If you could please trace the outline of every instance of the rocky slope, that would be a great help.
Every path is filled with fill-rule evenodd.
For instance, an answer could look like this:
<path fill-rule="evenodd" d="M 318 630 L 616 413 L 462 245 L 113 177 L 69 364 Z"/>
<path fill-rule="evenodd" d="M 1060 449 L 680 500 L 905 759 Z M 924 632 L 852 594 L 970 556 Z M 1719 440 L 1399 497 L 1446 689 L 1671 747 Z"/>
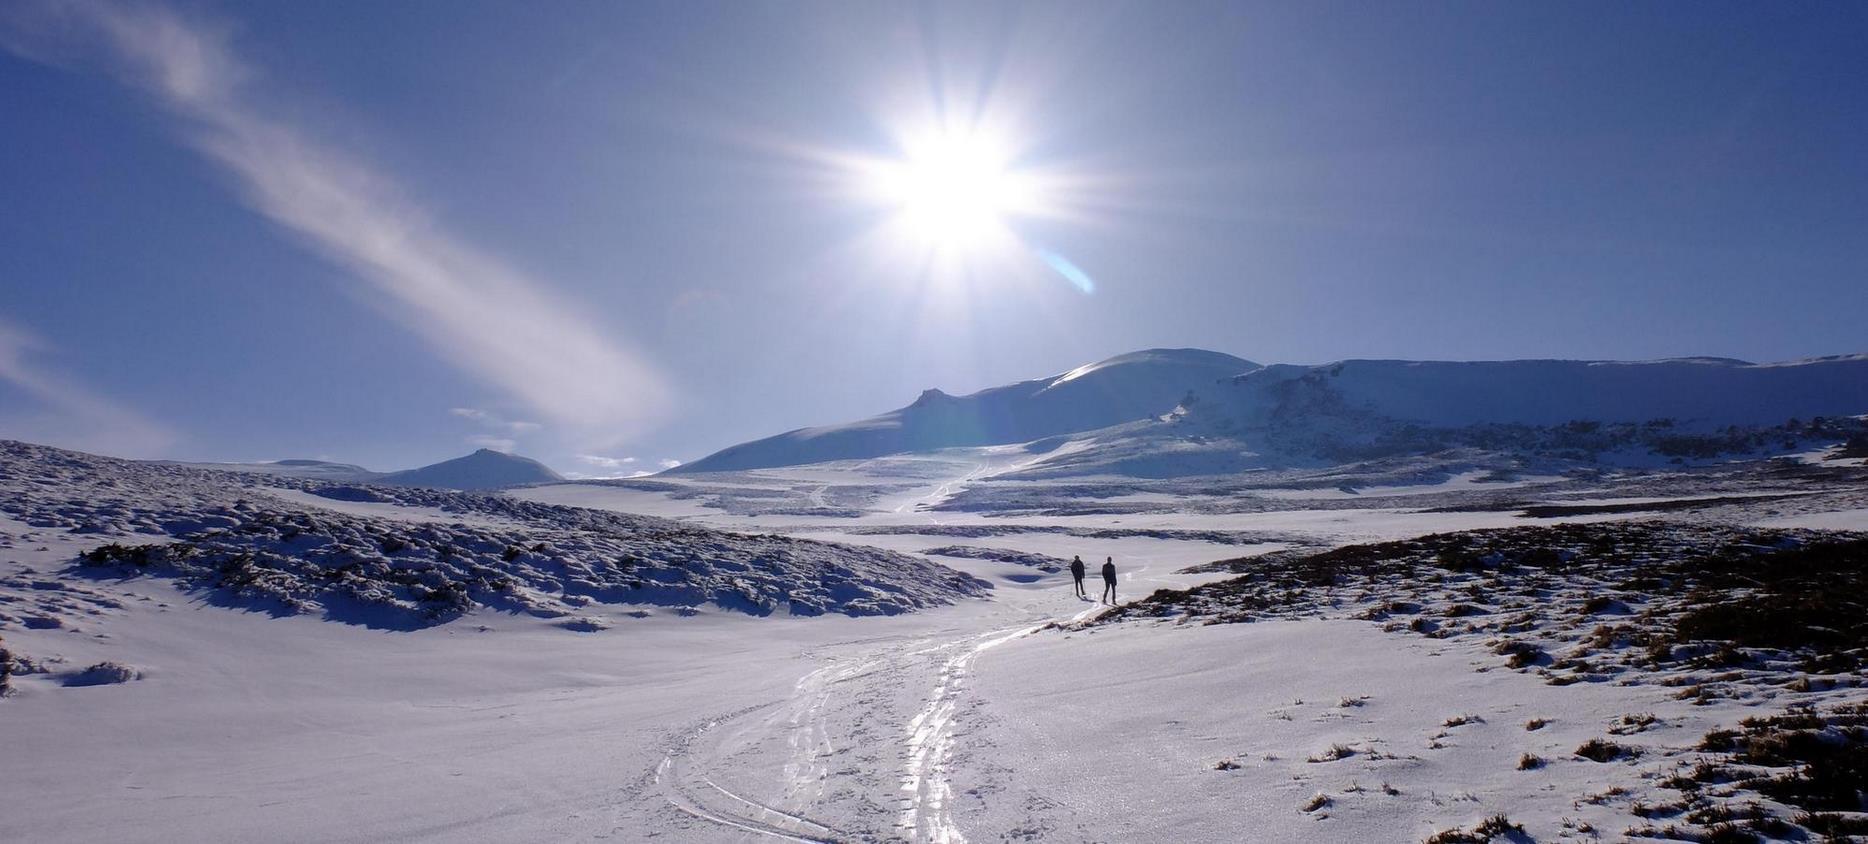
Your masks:
<path fill-rule="evenodd" d="M 976 596 L 989 588 L 984 582 L 922 558 L 870 548 L 706 529 L 666 520 L 432 489 L 341 485 L 321 481 L 120 460 L 0 440 L 0 514 L 33 529 L 63 529 L 103 540 L 57 579 L 171 578 L 214 603 L 285 614 L 314 613 L 337 620 L 399 629 L 441 623 L 483 607 L 557 618 L 587 629 L 602 622 L 572 618 L 592 604 L 628 604 L 690 611 L 708 605 L 754 614 L 895 614 Z M 0 607 L 0 627 L 25 621 Z"/>

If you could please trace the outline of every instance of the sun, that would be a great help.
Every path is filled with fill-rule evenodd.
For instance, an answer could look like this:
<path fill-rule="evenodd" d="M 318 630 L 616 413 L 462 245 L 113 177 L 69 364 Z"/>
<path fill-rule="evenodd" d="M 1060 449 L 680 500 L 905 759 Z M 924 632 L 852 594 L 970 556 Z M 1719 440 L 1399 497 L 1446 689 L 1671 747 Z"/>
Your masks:
<path fill-rule="evenodd" d="M 925 135 L 907 144 L 901 159 L 874 163 L 869 174 L 871 192 L 896 210 L 899 223 L 914 236 L 939 249 L 974 250 L 1006 234 L 1009 218 L 1035 210 L 1039 201 L 1033 179 L 1015 170 L 1002 144 L 980 133 L 944 132 Z"/>

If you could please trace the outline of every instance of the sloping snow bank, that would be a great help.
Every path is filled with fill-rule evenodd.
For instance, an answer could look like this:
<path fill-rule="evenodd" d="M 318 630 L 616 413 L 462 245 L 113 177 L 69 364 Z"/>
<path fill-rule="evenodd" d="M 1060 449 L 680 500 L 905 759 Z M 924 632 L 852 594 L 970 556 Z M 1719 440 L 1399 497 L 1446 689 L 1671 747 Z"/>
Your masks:
<path fill-rule="evenodd" d="M 18 443 L 0 443 L 0 511 L 37 528 L 63 528 L 120 540 L 88 552 L 77 572 L 99 578 L 168 577 L 216 602 L 282 614 L 321 613 L 332 619 L 400 629 L 442 622 L 480 606 L 553 617 L 567 616 L 594 602 L 692 607 L 708 603 L 753 614 L 896 614 L 983 594 L 986 582 L 919 557 L 875 549 L 775 536 L 730 533 L 663 520 L 448 492 L 358 487 L 109 459 Z M 460 522 L 418 522 L 310 506 L 264 493 L 275 482 L 353 503 L 366 493 L 372 506 L 408 504 L 460 514 Z"/>

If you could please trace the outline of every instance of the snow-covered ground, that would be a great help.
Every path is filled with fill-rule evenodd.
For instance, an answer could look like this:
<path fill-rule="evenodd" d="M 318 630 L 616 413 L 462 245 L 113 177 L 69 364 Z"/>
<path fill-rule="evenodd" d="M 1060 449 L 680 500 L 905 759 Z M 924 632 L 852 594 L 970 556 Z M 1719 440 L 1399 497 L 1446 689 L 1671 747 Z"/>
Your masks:
<path fill-rule="evenodd" d="M 1668 690 L 1592 685 L 1558 688 L 1506 671 L 1476 671 L 1497 659 L 1475 649 L 1383 633 L 1377 625 L 1350 621 L 1271 621 L 1255 624 L 1154 629 L 1125 626 L 1047 637 L 991 655 L 979 680 L 976 737 L 990 740 L 993 759 L 970 756 L 981 794 L 959 815 L 963 829 L 1030 831 L 1033 838 L 1127 841 L 1413 841 L 1502 812 L 1533 830 L 1536 840 L 1565 840 L 1563 820 L 1589 824 L 1611 840 L 1630 823 L 1625 805 L 1578 802 L 1614 787 L 1640 788 L 1635 771 L 1574 758 L 1570 752 L 1629 712 L 1666 712 L 1666 731 L 1646 738 L 1692 744 L 1723 715 L 1670 700 Z M 1552 760 L 1536 770 L 1516 770 L 1525 752 Z M 1537 731 L 1524 729 L 1533 718 L 1549 721 Z"/>
<path fill-rule="evenodd" d="M 674 518 L 704 543 L 822 540 L 873 549 L 873 565 L 901 558 L 942 564 L 991 584 L 990 599 L 926 600 L 897 615 L 758 616 L 726 605 L 585 601 L 564 617 L 483 601 L 444 622 L 398 630 L 256 611 L 160 576 L 86 576 L 73 561 L 107 542 L 178 541 L 135 507 L 135 489 L 72 491 L 69 476 L 30 494 L 34 509 L 0 522 L 0 635 L 23 669 L 0 708 L 0 743 L 12 763 L 0 794 L 0 838 L 25 841 L 336 840 L 993 841 L 1263 840 L 1416 841 L 1502 813 L 1531 840 L 1622 840 L 1630 829 L 1684 820 L 1641 816 L 1678 795 L 1658 785 L 1713 730 L 1802 701 L 1830 705 L 1860 696 L 1855 686 L 1819 683 L 1809 691 L 1695 700 L 1662 683 L 1552 682 L 1530 670 L 1511 670 L 1482 636 L 1440 638 L 1336 613 L 1207 626 L 1132 619 L 1083 627 L 1103 610 L 1073 594 L 1067 573 L 998 558 L 1002 550 L 1092 564 L 1115 558 L 1121 602 L 1230 577 L 1186 567 L 1279 550 L 1294 553 L 1444 531 L 1633 519 L 1868 530 L 1862 469 L 1818 466 L 1801 475 L 1766 463 L 1672 473 L 1482 473 L 1467 461 L 1250 477 L 1212 486 L 1118 478 L 1022 483 L 1010 475 L 1030 454 L 1002 447 L 814 466 L 513 490 L 509 510 L 444 493 L 321 497 L 314 482 L 254 480 L 238 494 L 283 513 L 474 531 L 636 529 L 547 504 Z M 154 496 L 164 509 L 222 495 L 220 476 L 187 475 Z M 1645 748 L 1637 761 L 1594 762 L 1574 755 L 1583 742 L 1608 736 Z M 1542 518 L 1522 516 L 1528 506 L 1611 503 L 1632 509 Z M 10 463 L 0 480 L 24 490 L 32 480 Z M 992 552 L 921 556 L 955 546 Z M 106 662 L 128 674 L 85 674 Z"/>

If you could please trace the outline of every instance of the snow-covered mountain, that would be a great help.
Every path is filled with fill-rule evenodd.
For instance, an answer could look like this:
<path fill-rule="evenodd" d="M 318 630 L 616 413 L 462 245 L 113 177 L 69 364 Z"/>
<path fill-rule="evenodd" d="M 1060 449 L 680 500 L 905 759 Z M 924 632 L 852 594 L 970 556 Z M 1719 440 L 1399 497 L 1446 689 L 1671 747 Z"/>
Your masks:
<path fill-rule="evenodd" d="M 1086 444 L 1030 469 L 1026 477 L 1111 473 L 1152 477 L 1227 473 L 1297 461 L 1342 462 L 1463 447 L 1585 459 L 1684 459 L 1767 453 L 1800 441 L 1840 441 L 1859 434 L 1856 415 L 1868 413 L 1868 354 L 1760 364 L 1715 357 L 1638 362 L 1537 360 L 1468 362 L 1349 360 L 1318 366 L 1271 365 L 1194 393 L 1168 418 L 1085 434 Z"/>
<path fill-rule="evenodd" d="M 469 455 L 413 469 L 390 473 L 373 479 L 372 483 L 407 486 L 420 486 L 462 490 L 482 490 L 529 484 L 563 481 L 563 477 L 540 462 L 524 457 L 483 448 Z"/>
<path fill-rule="evenodd" d="M 1017 443 L 1096 429 L 1167 413 L 1189 392 L 1259 368 L 1257 364 L 1225 354 L 1195 349 L 1151 349 L 1118 356 L 1054 375 L 956 397 L 932 388 L 906 407 L 865 420 L 839 425 L 805 428 L 730 447 L 671 471 L 683 473 L 753 469 L 879 456 L 952 447 Z"/>
<path fill-rule="evenodd" d="M 1250 427 L 1306 417 L 1370 416 L 1437 427 L 1455 427 L 1479 424 L 1556 425 L 1576 420 L 1635 422 L 1665 419 L 1696 427 L 1777 424 L 1791 418 L 1868 413 L 1868 354 L 1762 364 L 1719 358 L 1693 358 L 1635 362 L 1550 360 L 1456 362 L 1383 360 L 1350 360 L 1319 366 L 1272 365 L 1238 377 L 1223 387 L 1202 392 L 1201 416 L 1228 416 L 1234 424 Z"/>
<path fill-rule="evenodd" d="M 1721 358 L 1616 361 L 1539 360 L 1477 361 L 1346 360 L 1322 365 L 1256 365 L 1231 356 L 1198 350 L 1150 350 L 1124 355 L 1061 374 L 954 398 L 932 389 L 907 408 L 855 423 L 803 429 L 732 447 L 680 468 L 684 472 L 722 471 L 804 464 L 955 447 L 1028 442 L 1066 436 L 1074 442 L 1015 474 L 1026 479 L 1103 473 L 1148 477 L 1225 474 L 1271 465 L 1342 462 L 1460 448 L 1532 453 L 1588 460 L 1609 456 L 1649 461 L 1778 451 L 1798 441 L 1839 442 L 1859 434 L 1854 416 L 1868 413 L 1868 354 L 1760 364 Z"/>

